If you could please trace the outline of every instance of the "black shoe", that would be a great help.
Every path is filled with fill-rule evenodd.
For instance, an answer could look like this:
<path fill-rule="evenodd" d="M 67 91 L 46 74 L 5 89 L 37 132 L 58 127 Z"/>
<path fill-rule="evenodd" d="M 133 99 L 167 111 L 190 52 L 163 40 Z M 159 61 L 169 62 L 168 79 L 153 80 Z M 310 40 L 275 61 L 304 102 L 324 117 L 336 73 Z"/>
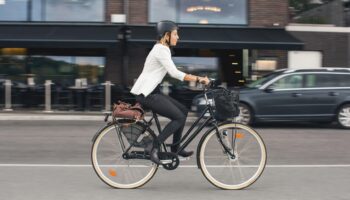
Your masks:
<path fill-rule="evenodd" d="M 160 160 L 158 156 L 158 148 L 153 148 L 150 154 L 150 158 L 153 163 L 154 161 L 154 163 L 159 165 L 160 164 Z"/>
<path fill-rule="evenodd" d="M 160 164 L 160 160 L 158 156 L 158 146 L 155 144 L 151 142 L 150 144 L 149 142 L 145 148 L 145 152 L 150 155 L 150 158 L 153 163 L 154 161 L 154 163 L 159 165 Z"/>
<path fill-rule="evenodd" d="M 184 157 L 188 157 L 192 155 L 193 155 L 194 152 L 192 151 L 187 151 L 183 150 L 179 152 L 178 155 Z"/>

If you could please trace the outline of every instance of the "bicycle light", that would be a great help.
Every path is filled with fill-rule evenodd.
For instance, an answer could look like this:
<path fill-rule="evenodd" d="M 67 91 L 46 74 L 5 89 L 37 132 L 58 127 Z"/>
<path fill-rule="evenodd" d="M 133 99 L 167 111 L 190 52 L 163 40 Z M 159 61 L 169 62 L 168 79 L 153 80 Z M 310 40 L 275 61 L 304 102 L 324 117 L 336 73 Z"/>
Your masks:
<path fill-rule="evenodd" d="M 224 130 L 223 133 L 224 137 L 225 136 L 229 135 L 227 134 L 227 130 Z"/>

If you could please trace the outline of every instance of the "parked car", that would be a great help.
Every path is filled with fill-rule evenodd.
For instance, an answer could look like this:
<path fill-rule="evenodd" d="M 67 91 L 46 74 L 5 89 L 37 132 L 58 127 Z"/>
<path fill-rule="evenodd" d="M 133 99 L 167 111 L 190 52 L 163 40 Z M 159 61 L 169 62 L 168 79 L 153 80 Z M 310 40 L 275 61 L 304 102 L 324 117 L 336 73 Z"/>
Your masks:
<path fill-rule="evenodd" d="M 290 70 L 286 69 L 275 71 L 248 85 L 240 90 L 240 109 L 241 113 L 237 120 L 242 123 L 247 124 L 251 124 L 255 122 L 266 121 L 299 121 L 328 122 L 337 121 L 342 128 L 350 128 L 350 68 L 322 68 L 320 69 L 310 69 Z M 197 113 L 201 113 L 205 106 L 205 101 L 202 95 L 197 95 L 192 102 L 192 107 Z"/>

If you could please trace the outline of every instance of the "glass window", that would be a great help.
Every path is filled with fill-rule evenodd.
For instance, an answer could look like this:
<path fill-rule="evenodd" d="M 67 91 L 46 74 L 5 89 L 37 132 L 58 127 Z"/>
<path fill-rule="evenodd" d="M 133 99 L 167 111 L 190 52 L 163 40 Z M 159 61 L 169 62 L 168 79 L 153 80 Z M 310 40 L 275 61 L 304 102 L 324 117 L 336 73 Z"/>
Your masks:
<path fill-rule="evenodd" d="M 89 56 L 48 56 L 34 55 L 30 56 L 26 55 L 26 52 L 21 49 L 0 49 L 0 79 L 9 79 L 16 81 L 27 82 L 26 78 L 30 76 L 34 78 L 35 84 L 43 84 L 47 80 L 52 80 L 56 85 L 71 86 L 75 84 L 75 79 L 79 79 L 86 80 L 86 84 L 93 85 L 98 84 L 104 81 L 105 57 Z"/>
<path fill-rule="evenodd" d="M 302 88 L 303 82 L 303 75 L 291 75 L 282 78 L 273 83 L 274 89 L 289 89 L 298 88 Z"/>
<path fill-rule="evenodd" d="M 27 21 L 28 19 L 28 11 L 27 13 L 28 5 L 28 0 L 0 0 L 0 21 Z"/>
<path fill-rule="evenodd" d="M 0 0 L 0 21 L 60 21 L 65 22 L 65 21 L 88 22 L 104 22 L 105 6 L 105 0 Z"/>
<path fill-rule="evenodd" d="M 310 74 L 306 76 L 306 87 L 310 88 L 321 87 L 350 87 L 350 75 L 344 74 Z"/>
<path fill-rule="evenodd" d="M 21 48 L 0 48 L 0 80 L 3 79 L 10 79 L 13 81 L 25 81 L 25 74 L 29 73 L 26 67 L 26 57 L 27 49 Z"/>
<path fill-rule="evenodd" d="M 177 1 L 171 0 L 150 0 L 149 3 L 149 18 L 150 22 L 157 22 L 162 20 L 166 20 L 179 21 L 177 20 L 177 16 L 176 7 Z"/>
<path fill-rule="evenodd" d="M 261 78 L 247 85 L 247 87 L 252 88 L 258 88 L 275 78 L 281 74 L 282 73 L 276 72 L 274 73 L 270 73 L 265 75 Z"/>
<path fill-rule="evenodd" d="M 31 73 L 35 74 L 37 83 L 43 83 L 47 80 L 52 80 L 56 84 L 60 84 L 63 86 L 71 86 L 75 84 L 75 79 L 79 78 L 87 80 L 87 84 L 97 84 L 104 81 L 104 73 L 105 57 L 94 57 L 72 56 L 43 56 L 37 55 L 35 56 L 31 56 L 30 61 L 30 65 Z"/>
<path fill-rule="evenodd" d="M 26 74 L 26 64 L 25 56 L 19 55 L 0 55 L 0 79 L 10 79 L 14 81 L 25 81 L 23 80 L 22 79 L 24 74 Z"/>
<path fill-rule="evenodd" d="M 32 5 L 32 20 L 35 21 L 80 21 L 99 22 L 104 21 L 104 9 L 105 1 L 101 0 L 66 0 L 62 1 L 52 0 L 33 0 Z"/>
<path fill-rule="evenodd" d="M 255 65 L 255 70 L 262 71 L 273 71 L 277 69 L 277 59 L 258 59 L 260 60 L 256 60 Z"/>
<path fill-rule="evenodd" d="M 336 74 L 336 79 L 338 82 L 338 87 L 350 87 L 350 75 L 348 74 L 338 74 L 337 76 Z"/>
<path fill-rule="evenodd" d="M 149 22 L 157 22 L 161 20 L 171 20 L 180 23 L 209 24 L 224 24 L 247 25 L 247 0 L 180 0 L 149 0 Z"/>

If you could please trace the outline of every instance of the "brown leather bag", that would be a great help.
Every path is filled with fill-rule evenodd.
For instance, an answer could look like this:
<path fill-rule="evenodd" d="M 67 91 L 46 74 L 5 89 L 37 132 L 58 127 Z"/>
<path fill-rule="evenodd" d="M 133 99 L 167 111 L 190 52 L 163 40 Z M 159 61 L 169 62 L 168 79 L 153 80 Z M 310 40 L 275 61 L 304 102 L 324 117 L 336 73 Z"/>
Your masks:
<path fill-rule="evenodd" d="M 132 105 L 125 102 L 119 101 L 118 102 L 118 103 L 113 105 L 113 111 L 112 113 L 113 117 L 118 118 L 116 117 L 122 118 L 126 118 L 138 120 L 142 120 L 144 117 L 144 111 L 139 103 L 134 104 L 136 105 L 130 106 Z"/>

